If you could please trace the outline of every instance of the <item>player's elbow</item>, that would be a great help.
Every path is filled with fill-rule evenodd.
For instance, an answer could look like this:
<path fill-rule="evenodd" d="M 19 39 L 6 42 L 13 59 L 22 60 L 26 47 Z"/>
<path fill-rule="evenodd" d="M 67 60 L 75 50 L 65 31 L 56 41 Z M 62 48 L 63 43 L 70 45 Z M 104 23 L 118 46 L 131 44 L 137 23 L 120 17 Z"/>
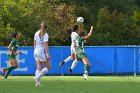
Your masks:
<path fill-rule="evenodd" d="M 12 50 L 12 47 L 10 46 L 7 47 L 9 48 L 7 49 Z"/>

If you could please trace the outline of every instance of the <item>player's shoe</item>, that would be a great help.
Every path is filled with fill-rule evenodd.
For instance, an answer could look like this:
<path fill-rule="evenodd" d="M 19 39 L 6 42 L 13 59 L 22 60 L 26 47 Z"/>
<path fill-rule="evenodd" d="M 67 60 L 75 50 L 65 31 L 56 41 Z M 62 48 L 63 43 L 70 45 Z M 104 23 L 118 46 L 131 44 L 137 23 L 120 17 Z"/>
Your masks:
<path fill-rule="evenodd" d="M 6 80 L 8 79 L 4 77 L 3 79 Z"/>
<path fill-rule="evenodd" d="M 2 70 L 2 75 L 3 77 L 6 71 L 3 67 L 1 70 Z"/>
<path fill-rule="evenodd" d="M 59 68 L 61 68 L 62 64 L 63 66 L 65 62 L 63 61 L 59 63 Z"/>
<path fill-rule="evenodd" d="M 84 80 L 88 80 L 88 74 L 84 73 L 86 74 L 83 74 L 84 78 Z"/>
<path fill-rule="evenodd" d="M 34 79 L 36 83 L 35 86 L 40 86 L 41 84 L 40 85 L 40 80 L 39 79 L 35 77 Z"/>
<path fill-rule="evenodd" d="M 71 75 L 72 71 L 72 69 L 70 68 L 68 68 L 69 75 Z"/>

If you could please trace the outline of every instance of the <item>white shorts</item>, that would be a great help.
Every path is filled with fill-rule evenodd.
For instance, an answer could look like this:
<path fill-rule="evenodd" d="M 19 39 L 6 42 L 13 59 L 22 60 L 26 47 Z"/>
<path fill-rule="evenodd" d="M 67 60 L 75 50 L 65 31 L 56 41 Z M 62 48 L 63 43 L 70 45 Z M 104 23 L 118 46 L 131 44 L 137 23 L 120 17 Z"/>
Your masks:
<path fill-rule="evenodd" d="M 71 52 L 71 54 L 77 54 L 77 52 L 78 48 L 76 47 L 71 46 L 71 50 L 70 48 Z"/>
<path fill-rule="evenodd" d="M 44 49 L 40 48 L 38 48 L 34 50 L 34 57 L 36 61 L 47 61 L 47 57 Z"/>

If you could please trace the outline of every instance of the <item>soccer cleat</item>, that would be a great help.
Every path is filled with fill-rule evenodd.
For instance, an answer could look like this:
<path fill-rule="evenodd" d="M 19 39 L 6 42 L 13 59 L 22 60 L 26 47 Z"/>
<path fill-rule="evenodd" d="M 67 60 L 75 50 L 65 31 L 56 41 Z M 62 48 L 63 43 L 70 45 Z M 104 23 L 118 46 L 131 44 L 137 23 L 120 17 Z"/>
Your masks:
<path fill-rule="evenodd" d="M 83 74 L 84 78 L 84 80 L 88 80 L 88 75 L 87 74 Z"/>
<path fill-rule="evenodd" d="M 36 76 L 34 79 L 36 83 L 35 86 L 40 86 L 40 82 L 38 78 L 37 80 Z"/>
<path fill-rule="evenodd" d="M 8 79 L 4 77 L 3 79 L 6 80 Z"/>
<path fill-rule="evenodd" d="M 1 70 L 2 70 L 2 75 L 3 77 L 6 71 L 3 67 Z"/>
<path fill-rule="evenodd" d="M 35 86 L 38 86 L 38 84 L 35 84 Z"/>
<path fill-rule="evenodd" d="M 69 75 L 71 75 L 72 71 L 72 69 L 70 68 L 68 68 Z"/>
<path fill-rule="evenodd" d="M 59 63 L 59 68 L 61 68 L 61 66 L 66 62 L 62 61 L 63 62 Z"/>

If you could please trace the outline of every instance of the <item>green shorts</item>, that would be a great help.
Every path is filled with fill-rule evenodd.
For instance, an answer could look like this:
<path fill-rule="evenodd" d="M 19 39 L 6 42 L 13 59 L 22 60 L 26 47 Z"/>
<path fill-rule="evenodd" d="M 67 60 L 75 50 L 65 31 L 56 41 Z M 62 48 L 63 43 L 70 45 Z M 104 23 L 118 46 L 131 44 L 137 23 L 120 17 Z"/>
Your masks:
<path fill-rule="evenodd" d="M 77 54 L 78 58 L 78 59 L 82 60 L 85 56 L 86 57 L 88 56 L 84 53 L 79 53 Z"/>
<path fill-rule="evenodd" d="M 14 55 L 8 55 L 8 58 L 9 60 L 16 59 L 16 56 Z"/>

